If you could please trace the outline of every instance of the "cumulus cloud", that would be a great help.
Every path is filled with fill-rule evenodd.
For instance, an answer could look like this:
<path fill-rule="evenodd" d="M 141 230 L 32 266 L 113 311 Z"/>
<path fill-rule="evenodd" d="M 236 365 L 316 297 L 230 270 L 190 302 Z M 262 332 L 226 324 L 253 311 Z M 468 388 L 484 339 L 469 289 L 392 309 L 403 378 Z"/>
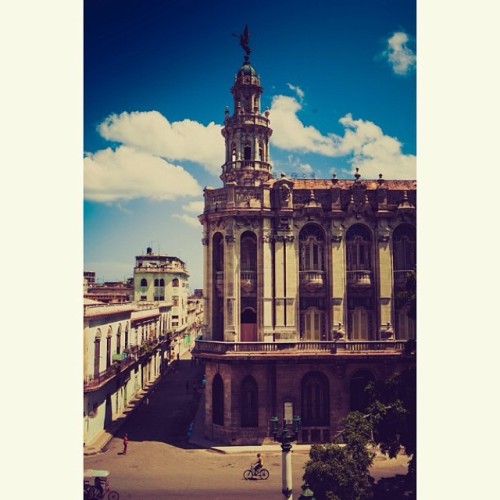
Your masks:
<path fill-rule="evenodd" d="M 301 101 L 304 97 L 304 93 L 302 89 L 300 87 L 292 85 L 293 84 L 287 83 L 287 85 L 291 90 L 295 92 Z"/>
<path fill-rule="evenodd" d="M 224 162 L 224 142 L 221 132 L 221 126 L 212 122 L 206 126 L 189 119 L 171 123 L 157 111 L 149 111 L 147 112 L 125 112 L 108 116 L 99 126 L 98 130 L 101 136 L 108 140 L 118 142 L 142 152 L 165 158 L 171 161 L 190 161 L 200 165 L 213 175 L 218 175 L 221 166 Z"/>
<path fill-rule="evenodd" d="M 182 220 L 184 222 L 189 225 L 197 228 L 201 228 L 201 225 L 199 221 L 196 217 L 186 214 L 173 214 L 172 217 Z"/>
<path fill-rule="evenodd" d="M 182 207 L 184 211 L 196 214 L 200 214 L 203 212 L 204 208 L 204 201 L 202 200 L 200 201 L 193 201 L 189 203 L 183 205 Z"/>
<path fill-rule="evenodd" d="M 332 137 L 322 135 L 315 127 L 304 125 L 297 116 L 297 112 L 303 108 L 296 99 L 292 97 L 281 95 L 273 97 L 270 117 L 272 122 L 273 134 L 271 139 L 273 144 L 282 149 L 303 152 L 311 152 L 329 156 L 335 154 L 335 145 Z"/>
<path fill-rule="evenodd" d="M 382 172 L 385 178 L 398 179 L 416 178 L 416 156 L 402 154 L 402 145 L 398 140 L 383 133 L 382 129 L 373 123 L 359 119 L 355 120 L 349 114 L 340 119 L 340 123 L 346 128 L 341 144 L 340 151 L 352 154 L 351 162 L 353 169 L 358 167 L 364 178 L 375 178 Z"/>
<path fill-rule="evenodd" d="M 353 169 L 358 167 L 365 178 L 376 178 L 380 172 L 387 178 L 415 178 L 416 159 L 414 155 L 406 155 L 402 153 L 402 145 L 397 139 L 384 134 L 381 128 L 372 122 L 359 119 L 355 120 L 350 113 L 338 120 L 345 130 L 343 136 L 330 133 L 325 135 L 312 126 L 305 126 L 296 115 L 302 107 L 295 98 L 280 95 L 273 98 L 270 117 L 272 121 L 273 133 L 271 140 L 274 146 L 285 150 L 306 153 L 315 153 L 329 157 L 347 157 Z M 309 174 L 312 170 L 305 163 L 302 169 Z"/>
<path fill-rule="evenodd" d="M 409 39 L 407 34 L 403 32 L 395 32 L 387 41 L 387 48 L 384 52 L 384 55 L 391 65 L 394 72 L 399 75 L 406 75 L 416 67 L 416 55 L 406 44 L 408 43 Z"/>
<path fill-rule="evenodd" d="M 202 191 L 197 181 L 184 168 L 172 164 L 159 157 L 135 149 L 128 146 L 121 146 L 115 150 L 109 148 L 93 153 L 87 153 L 84 158 L 84 176 L 85 198 L 90 201 L 101 202 L 112 202 L 125 201 L 140 198 L 150 198 L 158 200 L 174 200 L 180 197 L 189 196 L 200 196 Z"/>

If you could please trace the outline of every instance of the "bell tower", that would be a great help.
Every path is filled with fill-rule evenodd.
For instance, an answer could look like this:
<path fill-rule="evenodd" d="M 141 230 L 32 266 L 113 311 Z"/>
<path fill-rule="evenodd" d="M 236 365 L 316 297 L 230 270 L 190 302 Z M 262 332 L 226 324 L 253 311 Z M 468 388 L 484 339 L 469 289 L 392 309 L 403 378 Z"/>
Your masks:
<path fill-rule="evenodd" d="M 240 37 L 240 43 L 246 53 L 243 63 L 236 74 L 234 84 L 231 90 L 233 97 L 233 115 L 227 107 L 225 113 L 224 127 L 221 132 L 225 140 L 225 160 L 220 177 L 225 186 L 229 183 L 235 183 L 241 186 L 258 186 L 272 178 L 272 167 L 269 161 L 269 140 L 273 131 L 269 126 L 269 110 L 261 115 L 261 96 L 263 91 L 258 74 L 250 62 L 250 49 L 248 43 L 248 31 L 246 27 L 244 32 Z"/>

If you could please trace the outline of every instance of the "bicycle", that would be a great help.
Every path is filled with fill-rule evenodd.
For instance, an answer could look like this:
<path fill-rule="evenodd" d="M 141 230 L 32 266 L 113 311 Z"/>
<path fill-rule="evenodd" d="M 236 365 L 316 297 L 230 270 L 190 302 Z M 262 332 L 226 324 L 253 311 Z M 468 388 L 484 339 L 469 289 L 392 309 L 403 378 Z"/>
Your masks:
<path fill-rule="evenodd" d="M 267 480 L 269 476 L 269 472 L 268 470 L 264 468 L 260 468 L 260 469 L 256 471 L 254 465 L 251 465 L 250 468 L 244 471 L 243 476 L 245 480 L 253 479 L 255 478 L 260 479 Z"/>
<path fill-rule="evenodd" d="M 87 469 L 84 474 L 84 500 L 99 500 L 103 499 L 112 500 L 119 500 L 119 493 L 111 489 L 107 478 L 110 472 L 102 470 L 97 470 Z M 96 482 L 93 486 L 90 482 L 90 478 L 94 478 L 97 483 L 98 481 L 101 487 L 98 487 Z"/>

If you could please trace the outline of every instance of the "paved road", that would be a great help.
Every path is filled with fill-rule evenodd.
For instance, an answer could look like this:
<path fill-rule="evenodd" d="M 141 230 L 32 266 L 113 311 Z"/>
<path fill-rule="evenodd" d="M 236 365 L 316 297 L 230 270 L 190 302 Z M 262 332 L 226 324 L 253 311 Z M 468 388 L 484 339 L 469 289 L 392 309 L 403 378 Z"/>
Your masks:
<path fill-rule="evenodd" d="M 187 429 L 194 418 L 202 390 L 197 387 L 201 385 L 202 369 L 189 360 L 180 360 L 177 372 L 170 372 L 159 382 L 153 394 L 149 395 L 149 404 L 144 403 L 129 419 L 115 438 L 111 440 L 105 452 L 84 458 L 85 468 L 108 469 L 111 473 L 110 478 L 111 486 L 120 493 L 120 499 L 138 499 L 142 500 L 178 498 L 193 499 L 202 498 L 207 500 L 265 498 L 270 500 L 283 498 L 281 492 L 281 451 L 277 450 L 264 452 L 265 467 L 270 471 L 270 479 L 249 481 L 243 480 L 243 472 L 255 458 L 255 449 L 238 448 L 236 452 L 223 453 L 200 447 L 195 447 L 188 443 Z M 406 472 L 406 457 L 401 456 L 396 460 L 376 460 L 371 473 L 376 479 Z M 302 481 L 303 467 L 308 458 L 308 450 L 294 450 L 292 458 L 294 497 L 298 498 Z M 121 437 L 128 432 L 129 442 L 127 454 L 123 456 Z"/>

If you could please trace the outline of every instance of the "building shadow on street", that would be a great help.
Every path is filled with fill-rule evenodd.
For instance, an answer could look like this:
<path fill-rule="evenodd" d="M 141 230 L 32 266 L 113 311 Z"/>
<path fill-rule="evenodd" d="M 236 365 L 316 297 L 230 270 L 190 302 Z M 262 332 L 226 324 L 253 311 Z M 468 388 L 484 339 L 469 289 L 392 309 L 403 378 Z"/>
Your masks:
<path fill-rule="evenodd" d="M 158 382 L 143 398 L 141 403 L 115 434 L 115 438 L 122 438 L 127 433 L 130 442 L 137 441 L 154 441 L 166 443 L 181 448 L 201 448 L 189 442 L 196 415 L 204 387 L 203 382 L 203 367 L 191 359 L 181 359 L 173 362 Z"/>

